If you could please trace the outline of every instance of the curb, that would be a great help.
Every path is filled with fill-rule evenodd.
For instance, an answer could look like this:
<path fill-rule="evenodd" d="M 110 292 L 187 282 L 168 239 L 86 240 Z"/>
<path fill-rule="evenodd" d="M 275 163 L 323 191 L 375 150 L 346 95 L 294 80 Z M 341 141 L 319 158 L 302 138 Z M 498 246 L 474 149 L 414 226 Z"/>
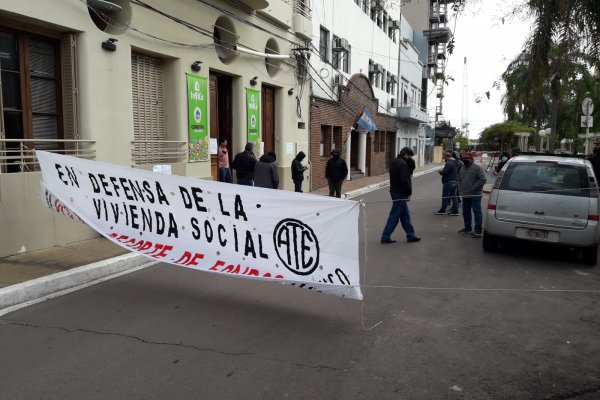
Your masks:
<path fill-rule="evenodd" d="M 363 194 L 383 188 L 389 186 L 389 179 L 378 183 L 367 186 L 363 188 L 347 192 L 344 195 L 346 199 L 354 198 Z M 442 168 L 440 165 L 435 167 L 431 168 L 417 172 L 413 174 L 413 178 L 421 176 L 438 170 Z"/>
<path fill-rule="evenodd" d="M 157 262 L 147 258 L 147 257 L 135 254 L 126 254 L 121 256 L 116 257 L 42 277 L 10 286 L 0 289 L 0 310 L 36 300 L 55 293 L 91 283 L 91 282 L 114 275 L 126 273 L 149 266 Z"/>

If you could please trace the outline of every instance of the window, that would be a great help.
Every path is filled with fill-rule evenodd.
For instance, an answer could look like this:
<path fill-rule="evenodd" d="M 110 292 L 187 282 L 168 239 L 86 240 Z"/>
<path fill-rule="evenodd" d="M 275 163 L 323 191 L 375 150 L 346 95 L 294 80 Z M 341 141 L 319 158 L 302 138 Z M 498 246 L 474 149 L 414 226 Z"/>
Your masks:
<path fill-rule="evenodd" d="M 5 135 L 7 139 L 64 139 L 61 93 L 62 89 L 60 61 L 61 54 L 60 41 L 24 32 L 0 29 L 0 66 L 2 86 L 2 94 L 0 108 L 4 119 Z M 20 155 L 21 144 L 28 149 L 57 150 L 65 146 L 56 142 L 33 142 L 27 141 L 22 143 L 7 143 L 5 154 L 11 156 Z M 24 160 L 15 160 L 13 165 L 4 166 L 2 172 L 17 172 L 21 170 L 19 163 Z"/>
<path fill-rule="evenodd" d="M 587 174 L 585 167 L 560 164 L 556 163 L 530 162 L 520 162 L 511 164 L 505 173 L 500 184 L 500 189 L 527 192 L 535 192 L 568 196 L 588 197 L 591 194 L 585 188 L 590 187 Z"/>
<path fill-rule="evenodd" d="M 391 93 L 391 90 L 392 84 L 390 80 L 391 79 L 391 75 L 388 70 L 386 78 L 386 91 L 387 93 Z"/>
<path fill-rule="evenodd" d="M 320 140 L 319 157 L 326 157 L 330 154 L 331 150 L 332 141 L 331 130 L 332 127 L 328 125 L 321 125 L 321 135 Z"/>
<path fill-rule="evenodd" d="M 348 73 L 350 72 L 350 61 L 351 51 L 351 47 L 349 44 L 348 49 L 349 50 L 344 51 L 342 63 L 342 68 L 343 72 Z"/>
<path fill-rule="evenodd" d="M 340 69 L 341 59 L 343 56 L 343 51 L 336 49 L 339 38 L 333 34 L 332 39 L 332 64 L 335 69 Z"/>
<path fill-rule="evenodd" d="M 383 11 L 383 23 L 382 30 L 385 32 L 389 31 L 388 30 L 388 22 L 389 18 L 387 12 L 385 11 Z"/>
<path fill-rule="evenodd" d="M 138 165 L 164 162 L 163 156 L 166 143 L 162 143 L 166 138 L 165 132 L 164 103 L 164 67 L 161 59 L 141 54 L 131 53 L 133 108 L 134 136 L 134 163 Z"/>
<path fill-rule="evenodd" d="M 341 152 L 342 150 L 342 144 L 343 140 L 342 131 L 342 127 L 340 126 L 334 126 L 333 129 L 333 138 L 332 149 L 338 148 Z"/>
<path fill-rule="evenodd" d="M 381 74 L 381 84 L 380 88 L 383 90 L 385 90 L 386 84 L 386 71 L 384 68 L 383 71 Z"/>
<path fill-rule="evenodd" d="M 354 0 L 356 2 L 354 3 L 360 6 L 361 0 Z"/>
<path fill-rule="evenodd" d="M 386 146 L 386 132 L 380 132 L 379 143 L 379 152 L 385 152 Z"/>
<path fill-rule="evenodd" d="M 320 38 L 319 53 L 321 57 L 321 60 L 325 61 L 329 60 L 328 56 L 329 50 L 329 31 L 325 28 L 321 26 L 320 29 Z"/>
<path fill-rule="evenodd" d="M 364 13 L 368 15 L 369 13 L 369 5 L 370 1 L 368 0 L 362 0 L 362 9 Z"/>

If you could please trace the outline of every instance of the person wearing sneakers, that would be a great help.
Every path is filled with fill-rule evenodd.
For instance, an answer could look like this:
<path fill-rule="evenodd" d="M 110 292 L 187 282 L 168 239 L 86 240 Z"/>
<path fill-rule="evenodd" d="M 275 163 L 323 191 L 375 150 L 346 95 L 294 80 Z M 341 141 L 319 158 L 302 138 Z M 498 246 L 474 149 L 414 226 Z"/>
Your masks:
<path fill-rule="evenodd" d="M 401 150 L 396 159 L 392 160 L 389 167 L 390 181 L 390 193 L 392 200 L 392 207 L 390 211 L 386 225 L 381 236 L 381 244 L 388 244 L 397 242 L 391 239 L 391 235 L 400 221 L 406 234 L 407 242 L 412 243 L 419 242 L 421 239 L 415 236 L 415 232 L 412 224 L 407 202 L 412 194 L 411 173 L 407 159 L 415 153 L 409 148 L 404 146 Z"/>
<path fill-rule="evenodd" d="M 459 231 L 459 233 L 470 233 L 472 237 L 479 238 L 482 234 L 482 212 L 481 207 L 482 191 L 486 181 L 485 173 L 482 167 L 474 163 L 473 154 L 469 152 L 462 157 L 464 165 L 459 174 L 459 193 L 462 198 L 462 205 L 464 228 Z M 474 217 L 474 229 L 472 229 L 472 217 Z"/>
<path fill-rule="evenodd" d="M 434 213 L 437 215 L 445 215 L 450 202 L 452 205 L 452 210 L 447 214 L 454 216 L 460 215 L 458 208 L 458 199 L 455 195 L 458 187 L 458 172 L 459 170 L 457 161 L 454 159 L 451 151 L 446 151 L 443 156 L 445 161 L 444 169 L 438 171 L 442 177 L 442 204 L 440 209 Z"/>

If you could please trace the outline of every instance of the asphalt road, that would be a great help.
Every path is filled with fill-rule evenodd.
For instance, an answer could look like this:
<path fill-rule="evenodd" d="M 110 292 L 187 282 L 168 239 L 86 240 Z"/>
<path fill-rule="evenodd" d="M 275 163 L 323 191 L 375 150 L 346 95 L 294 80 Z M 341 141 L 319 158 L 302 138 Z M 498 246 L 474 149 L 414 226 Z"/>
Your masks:
<path fill-rule="evenodd" d="M 364 195 L 365 207 L 360 223 L 364 302 L 358 302 L 273 284 L 212 275 L 163 264 L 133 273 L 0 317 L 0 399 L 556 399 L 600 399 L 600 268 L 589 268 L 577 263 L 576 256 L 563 250 L 512 245 L 502 253 L 486 254 L 481 250 L 481 240 L 458 234 L 463 218 L 434 215 L 442 188 L 436 173 L 414 179 L 415 192 L 410 206 L 417 234 L 424 239 L 419 243 L 405 243 L 402 230 L 395 233 L 396 245 L 379 245 L 380 236 L 390 205 L 386 189 Z"/>

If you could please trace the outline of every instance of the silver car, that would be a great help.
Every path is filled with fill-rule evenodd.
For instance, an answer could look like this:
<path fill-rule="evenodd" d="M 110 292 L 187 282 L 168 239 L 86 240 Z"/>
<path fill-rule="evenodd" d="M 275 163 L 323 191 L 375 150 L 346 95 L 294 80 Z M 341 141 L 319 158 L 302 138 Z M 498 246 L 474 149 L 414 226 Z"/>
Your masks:
<path fill-rule="evenodd" d="M 522 155 L 509 160 L 500 172 L 491 191 L 486 214 L 486 221 L 483 237 L 483 247 L 485 251 L 495 251 L 502 238 L 507 238 L 556 244 L 576 248 L 580 251 L 582 262 L 591 265 L 596 265 L 600 235 L 598 189 L 598 185 L 590 162 L 579 158 L 548 155 Z"/>

